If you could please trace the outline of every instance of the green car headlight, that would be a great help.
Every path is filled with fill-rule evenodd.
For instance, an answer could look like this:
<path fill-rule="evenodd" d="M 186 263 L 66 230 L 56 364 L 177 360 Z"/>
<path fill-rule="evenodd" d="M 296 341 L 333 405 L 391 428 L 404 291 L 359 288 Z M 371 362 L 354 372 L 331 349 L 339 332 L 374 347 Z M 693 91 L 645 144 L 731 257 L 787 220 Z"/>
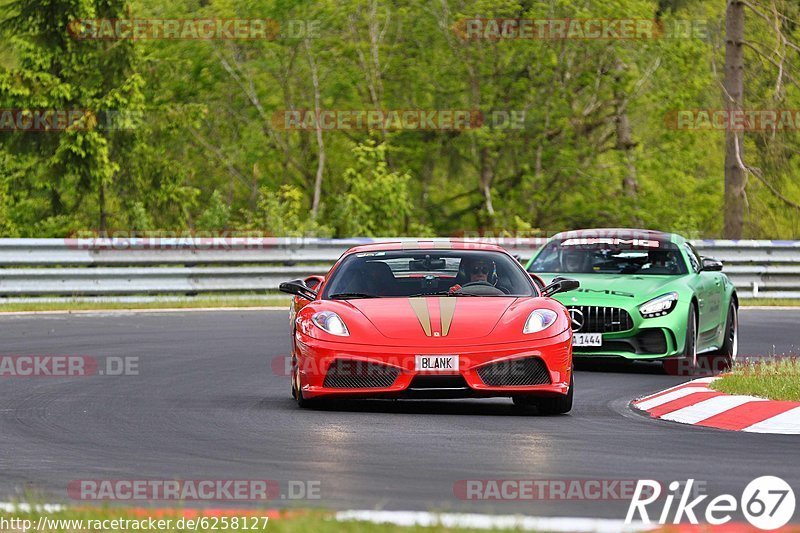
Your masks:
<path fill-rule="evenodd" d="M 644 318 L 653 318 L 666 315 L 672 311 L 676 307 L 678 299 L 678 293 L 674 292 L 671 292 L 648 301 L 639 307 L 639 311 Z"/>

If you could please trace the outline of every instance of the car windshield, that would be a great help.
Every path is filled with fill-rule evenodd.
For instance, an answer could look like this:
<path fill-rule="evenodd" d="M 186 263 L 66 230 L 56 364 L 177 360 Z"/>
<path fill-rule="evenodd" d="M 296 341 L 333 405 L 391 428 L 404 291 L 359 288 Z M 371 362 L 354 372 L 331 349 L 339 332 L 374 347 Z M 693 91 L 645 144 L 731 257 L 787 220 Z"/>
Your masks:
<path fill-rule="evenodd" d="M 321 296 L 325 299 L 348 299 L 357 298 L 425 296 L 432 295 L 455 296 L 536 296 L 537 290 L 518 262 L 504 253 L 489 251 L 465 250 L 404 250 L 355 253 L 345 258 L 332 274 Z"/>
<path fill-rule="evenodd" d="M 536 256 L 527 270 L 537 273 L 593 274 L 678 275 L 687 273 L 687 268 L 678 247 L 674 243 L 663 240 L 653 240 L 590 238 L 566 238 L 550 240 Z"/>

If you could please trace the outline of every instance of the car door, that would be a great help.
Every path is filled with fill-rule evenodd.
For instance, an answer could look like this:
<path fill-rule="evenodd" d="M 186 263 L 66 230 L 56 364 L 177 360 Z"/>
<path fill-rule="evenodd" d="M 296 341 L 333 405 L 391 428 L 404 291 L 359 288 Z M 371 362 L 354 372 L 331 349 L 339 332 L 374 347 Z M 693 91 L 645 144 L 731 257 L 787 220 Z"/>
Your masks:
<path fill-rule="evenodd" d="M 690 283 L 697 297 L 699 314 L 698 319 L 698 349 L 701 350 L 711 344 L 717 337 L 720 319 L 722 296 L 724 289 L 721 273 L 717 272 L 703 271 L 702 266 L 702 259 L 695 248 L 689 243 L 685 243 L 685 249 L 692 271 L 692 279 Z"/>

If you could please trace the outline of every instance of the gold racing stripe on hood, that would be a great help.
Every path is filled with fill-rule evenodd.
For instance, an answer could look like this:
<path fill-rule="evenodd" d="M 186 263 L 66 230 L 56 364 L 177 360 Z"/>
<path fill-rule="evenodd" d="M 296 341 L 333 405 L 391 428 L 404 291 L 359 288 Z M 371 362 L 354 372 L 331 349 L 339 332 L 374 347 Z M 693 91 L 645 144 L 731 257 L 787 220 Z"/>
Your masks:
<path fill-rule="evenodd" d="M 409 302 L 417 317 L 426 335 L 430 337 L 432 333 L 430 314 L 425 298 L 409 298 Z"/>
<path fill-rule="evenodd" d="M 451 325 L 455 310 L 457 298 L 455 297 L 440 297 L 439 301 L 441 328 L 441 336 L 447 336 Z"/>

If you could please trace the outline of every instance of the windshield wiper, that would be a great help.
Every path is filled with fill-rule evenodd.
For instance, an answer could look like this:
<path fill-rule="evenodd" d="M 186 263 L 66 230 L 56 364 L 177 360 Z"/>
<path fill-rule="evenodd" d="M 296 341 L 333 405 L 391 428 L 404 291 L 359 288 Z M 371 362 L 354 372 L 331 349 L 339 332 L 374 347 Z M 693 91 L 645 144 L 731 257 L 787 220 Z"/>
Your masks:
<path fill-rule="evenodd" d="M 380 296 L 371 294 L 354 292 L 345 292 L 341 293 L 334 294 L 329 296 L 330 299 L 345 299 L 368 298 L 377 298 Z"/>

